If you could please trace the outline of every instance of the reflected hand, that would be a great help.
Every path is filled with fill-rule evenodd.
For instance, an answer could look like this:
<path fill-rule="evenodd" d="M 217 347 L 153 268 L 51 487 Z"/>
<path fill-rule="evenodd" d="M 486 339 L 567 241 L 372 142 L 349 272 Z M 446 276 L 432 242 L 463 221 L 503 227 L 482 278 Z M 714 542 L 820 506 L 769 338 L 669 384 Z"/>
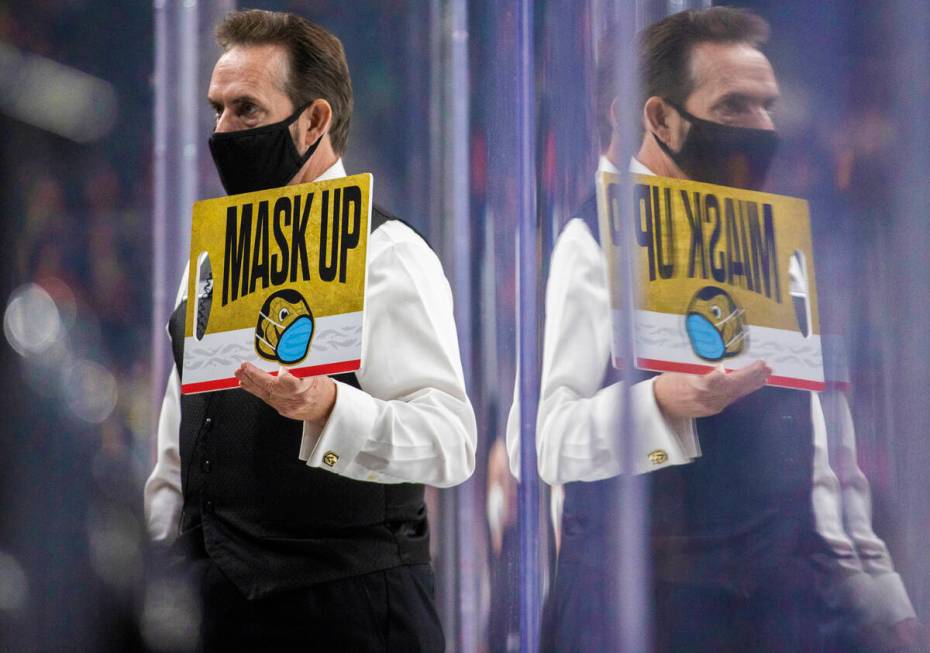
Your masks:
<path fill-rule="evenodd" d="M 666 416 L 674 418 L 694 418 L 715 415 L 737 400 L 761 388 L 773 370 L 763 361 L 758 361 L 740 369 L 727 373 L 718 367 L 705 375 L 695 375 L 671 372 L 666 372 L 657 377 L 653 387 L 655 398 L 660 408 Z"/>
<path fill-rule="evenodd" d="M 510 472 L 506 447 L 503 438 L 496 438 L 491 446 L 488 461 L 488 509 L 489 527 L 494 554 L 502 553 L 504 532 L 516 523 L 517 491 L 517 482 Z M 499 500 L 498 506 L 492 499 L 496 494 Z"/>
<path fill-rule="evenodd" d="M 235 373 L 243 389 L 261 399 L 285 417 L 309 422 L 321 428 L 324 426 L 335 404 L 336 394 L 335 382 L 327 376 L 315 376 L 302 379 L 294 376 L 282 367 L 277 377 L 263 371 L 249 363 L 243 363 Z"/>

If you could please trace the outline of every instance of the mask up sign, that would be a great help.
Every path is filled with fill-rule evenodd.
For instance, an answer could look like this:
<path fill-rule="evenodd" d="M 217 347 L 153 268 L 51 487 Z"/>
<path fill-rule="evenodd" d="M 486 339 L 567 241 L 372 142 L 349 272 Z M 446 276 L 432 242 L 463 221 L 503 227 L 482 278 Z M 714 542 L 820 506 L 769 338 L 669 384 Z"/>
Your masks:
<path fill-rule="evenodd" d="M 762 359 L 773 369 L 768 385 L 821 392 L 825 386 L 813 262 L 813 251 L 807 202 L 794 198 L 703 183 L 633 174 L 632 207 L 622 206 L 619 176 L 599 171 L 597 180 L 600 235 L 608 266 L 613 323 L 612 345 L 615 365 L 619 366 L 622 229 L 630 229 L 635 274 L 634 351 L 636 368 L 702 374 L 718 366 L 732 370 Z"/>
<path fill-rule="evenodd" d="M 367 246 L 370 227 L 372 175 L 362 174 L 332 180 L 271 189 L 196 202 L 193 210 L 188 295 L 186 319 L 182 387 L 185 394 L 239 387 L 234 372 L 243 361 L 273 373 L 285 365 L 295 377 L 356 371 L 361 365 Z"/>

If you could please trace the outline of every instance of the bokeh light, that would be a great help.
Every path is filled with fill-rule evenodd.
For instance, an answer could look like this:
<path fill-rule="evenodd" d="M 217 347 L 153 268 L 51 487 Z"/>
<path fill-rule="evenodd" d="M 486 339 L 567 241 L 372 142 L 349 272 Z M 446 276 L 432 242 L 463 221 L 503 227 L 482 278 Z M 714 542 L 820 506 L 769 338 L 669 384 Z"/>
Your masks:
<path fill-rule="evenodd" d="M 42 287 L 35 283 L 27 283 L 16 289 L 11 295 L 4 314 L 4 333 L 10 346 L 22 356 L 26 357 L 43 353 L 53 345 L 62 333 L 62 325 L 60 315 L 54 300 Z"/>
<path fill-rule="evenodd" d="M 137 519 L 128 510 L 111 508 L 105 510 L 98 508 L 90 513 L 87 523 L 87 531 L 91 555 L 91 563 L 97 575 L 111 586 L 124 590 L 130 590 L 142 578 L 142 529 Z"/>
<path fill-rule="evenodd" d="M 0 551 L 0 612 L 16 614 L 25 605 L 28 594 L 28 580 L 25 572 L 17 560 L 13 556 Z"/>
<path fill-rule="evenodd" d="M 196 640 L 200 613 L 199 606 L 189 587 L 179 579 L 161 579 L 150 584 L 146 592 L 142 616 L 142 633 L 145 641 L 151 649 L 156 651 L 189 650 Z"/>
<path fill-rule="evenodd" d="M 77 360 L 65 370 L 62 387 L 63 397 L 68 408 L 76 417 L 88 423 L 97 424 L 101 423 L 111 415 L 117 403 L 118 397 L 117 382 L 112 373 L 104 366 L 90 360 Z"/>

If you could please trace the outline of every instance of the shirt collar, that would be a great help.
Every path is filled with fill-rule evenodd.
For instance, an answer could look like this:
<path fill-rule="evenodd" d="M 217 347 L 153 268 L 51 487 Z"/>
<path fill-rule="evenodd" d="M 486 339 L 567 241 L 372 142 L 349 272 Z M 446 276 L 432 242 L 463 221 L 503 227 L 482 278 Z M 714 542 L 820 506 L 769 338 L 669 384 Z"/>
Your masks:
<path fill-rule="evenodd" d="M 345 177 L 346 173 L 341 157 L 336 160 L 336 162 L 326 170 L 318 177 L 313 181 L 318 182 L 325 181 L 338 178 Z"/>
<path fill-rule="evenodd" d="M 629 167 L 630 173 L 653 176 L 657 175 L 640 162 L 635 157 L 631 157 Z M 619 170 L 605 155 L 601 155 L 599 160 L 598 171 L 619 174 Z"/>
<path fill-rule="evenodd" d="M 631 157 L 629 168 L 630 172 L 637 174 L 652 176 L 657 176 L 653 171 L 648 168 L 634 157 Z"/>

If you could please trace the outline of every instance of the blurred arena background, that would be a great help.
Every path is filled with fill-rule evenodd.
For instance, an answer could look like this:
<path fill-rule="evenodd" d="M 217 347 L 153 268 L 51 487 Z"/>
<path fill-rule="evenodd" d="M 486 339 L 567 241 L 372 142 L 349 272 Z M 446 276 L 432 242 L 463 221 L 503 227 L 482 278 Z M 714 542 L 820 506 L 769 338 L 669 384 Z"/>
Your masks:
<path fill-rule="evenodd" d="M 164 388 L 155 351 L 168 358 L 168 345 L 155 320 L 154 284 L 156 7 L 177 4 L 94 0 L 0 0 L 0 296 L 4 336 L 0 344 L 0 651 L 184 650 L 190 643 L 196 616 L 194 601 L 149 573 L 140 489 L 152 466 L 154 400 Z M 786 142 L 774 173 L 778 191 L 811 199 L 816 241 L 831 243 L 818 262 L 818 284 L 834 292 L 821 308 L 825 330 L 846 333 L 860 429 L 860 464 L 873 485 L 876 530 L 887 540 L 924 624 L 930 609 L 930 483 L 927 479 L 930 367 L 926 334 L 930 301 L 925 263 L 928 233 L 928 10 L 925 2 L 757 0 L 735 4 L 756 9 L 773 23 L 772 60 L 783 84 L 785 113 L 777 118 Z M 394 0 L 349 2 L 303 0 L 248 5 L 301 12 L 343 37 L 357 95 L 348 164 L 394 182 L 379 187 L 379 201 L 429 234 L 465 307 L 466 367 L 479 418 L 479 470 L 463 491 L 437 499 L 436 525 L 449 650 L 514 650 L 513 616 L 518 606 L 515 553 L 496 559 L 488 530 L 485 493 L 494 443 L 501 440 L 513 390 L 514 349 L 513 184 L 507 88 L 514 52 L 508 3 Z M 575 14 L 573 2 L 535 2 L 539 116 L 536 131 L 540 244 L 550 243 L 566 206 L 576 205 L 594 160 L 593 143 L 571 132 L 592 121 L 562 84 L 584 92 L 583 60 L 593 48 L 573 50 L 560 36 Z M 454 38 L 469 37 L 466 62 L 463 88 L 445 87 L 429 61 L 455 56 Z M 197 172 L 203 197 L 220 194 L 208 157 Z M 444 128 L 445 109 L 464 111 L 465 141 Z M 176 256 L 162 273 L 171 299 L 180 276 Z M 455 5 L 464 8 L 468 33 L 448 32 Z M 464 165 L 467 198 L 446 195 Z M 457 232 L 439 220 L 443 206 L 458 216 Z M 456 253 L 456 239 L 465 233 L 475 255 Z M 199 127 L 209 123 L 207 104 L 195 99 Z M 212 63 L 208 29 L 202 30 L 203 60 Z M 578 66 L 559 67 L 559 57 L 577 57 Z M 867 288 L 850 282 L 869 269 Z M 464 110 L 456 93 L 471 94 Z M 203 151 L 207 132 L 195 134 Z"/>

